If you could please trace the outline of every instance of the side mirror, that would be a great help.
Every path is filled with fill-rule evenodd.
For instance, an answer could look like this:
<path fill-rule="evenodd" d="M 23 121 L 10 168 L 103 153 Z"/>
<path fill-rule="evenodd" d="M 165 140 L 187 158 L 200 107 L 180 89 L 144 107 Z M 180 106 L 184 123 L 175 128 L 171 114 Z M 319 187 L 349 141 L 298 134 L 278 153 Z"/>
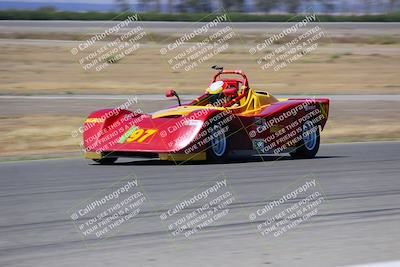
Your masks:
<path fill-rule="evenodd" d="M 237 95 L 237 91 L 236 88 L 231 88 L 229 89 L 225 89 L 223 90 L 223 94 L 226 96 L 235 96 Z"/>
<path fill-rule="evenodd" d="M 178 94 L 172 89 L 168 89 L 165 94 L 166 97 L 172 97 Z"/>
<path fill-rule="evenodd" d="M 166 97 L 171 97 L 176 96 L 178 101 L 179 106 L 181 106 L 181 102 L 179 97 L 177 93 L 172 89 L 168 89 L 165 94 Z"/>

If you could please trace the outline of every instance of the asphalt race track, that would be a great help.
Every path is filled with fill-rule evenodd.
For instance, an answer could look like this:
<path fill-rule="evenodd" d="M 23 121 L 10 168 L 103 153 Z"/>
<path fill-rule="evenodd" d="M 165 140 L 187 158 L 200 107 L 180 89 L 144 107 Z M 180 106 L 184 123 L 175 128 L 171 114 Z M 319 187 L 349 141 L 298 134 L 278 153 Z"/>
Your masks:
<path fill-rule="evenodd" d="M 208 266 L 339 266 L 399 260 L 400 236 L 400 142 L 365 143 L 323 145 L 317 158 L 310 160 L 292 160 L 287 157 L 279 159 L 275 157 L 238 161 L 227 164 L 188 164 L 184 165 L 166 164 L 156 160 L 119 161 L 115 166 L 105 166 L 95 165 L 83 159 L 57 159 L 0 163 L 0 266 Z M 70 217 L 69 210 L 128 175 L 135 175 L 151 203 L 131 222 L 107 239 L 90 239 L 85 241 Z M 171 208 L 177 199 L 222 173 L 239 199 L 232 204 L 232 211 L 235 215 L 215 226 L 207 227 L 189 239 L 173 239 L 160 219 L 160 214 Z M 326 198 L 316 215 L 280 236 L 266 239 L 257 232 L 257 221 L 250 223 L 248 216 L 250 212 L 266 204 L 291 183 L 308 176 L 316 177 Z"/>

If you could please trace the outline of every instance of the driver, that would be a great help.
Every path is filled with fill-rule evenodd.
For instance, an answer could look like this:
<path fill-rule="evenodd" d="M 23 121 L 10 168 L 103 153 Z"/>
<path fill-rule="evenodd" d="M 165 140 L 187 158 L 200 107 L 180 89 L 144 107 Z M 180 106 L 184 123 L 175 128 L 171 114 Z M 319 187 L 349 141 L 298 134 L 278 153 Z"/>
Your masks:
<path fill-rule="evenodd" d="M 206 106 L 222 107 L 224 105 L 229 102 L 237 96 L 237 89 L 233 86 L 229 86 L 226 82 L 222 81 L 217 81 L 213 83 L 207 88 L 206 92 L 208 95 L 209 102 Z M 225 96 L 224 91 L 225 90 L 236 90 L 235 94 L 230 94 L 229 96 Z"/>

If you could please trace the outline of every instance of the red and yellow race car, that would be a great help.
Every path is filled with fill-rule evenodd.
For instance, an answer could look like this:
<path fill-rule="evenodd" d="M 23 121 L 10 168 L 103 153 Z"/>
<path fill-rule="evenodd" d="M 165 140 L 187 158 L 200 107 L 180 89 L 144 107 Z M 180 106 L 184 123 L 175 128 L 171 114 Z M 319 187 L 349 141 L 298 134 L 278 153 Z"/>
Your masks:
<path fill-rule="evenodd" d="M 177 97 L 178 105 L 173 106 L 150 114 L 144 114 L 123 109 L 105 109 L 96 111 L 89 115 L 83 126 L 83 144 L 85 152 L 85 157 L 101 164 L 112 164 L 120 157 L 157 157 L 163 160 L 177 161 L 198 160 L 204 160 L 216 162 L 223 162 L 230 158 L 258 155 L 290 153 L 293 158 L 313 158 L 318 152 L 320 141 L 320 133 L 324 128 L 327 121 L 329 108 L 329 99 L 315 98 L 299 98 L 277 99 L 269 93 L 264 91 L 257 91 L 251 88 L 247 76 L 240 70 L 225 70 L 221 67 L 212 66 L 217 72 L 203 95 L 187 103 L 182 103 L 177 93 L 172 90 L 167 90 L 166 97 Z"/>

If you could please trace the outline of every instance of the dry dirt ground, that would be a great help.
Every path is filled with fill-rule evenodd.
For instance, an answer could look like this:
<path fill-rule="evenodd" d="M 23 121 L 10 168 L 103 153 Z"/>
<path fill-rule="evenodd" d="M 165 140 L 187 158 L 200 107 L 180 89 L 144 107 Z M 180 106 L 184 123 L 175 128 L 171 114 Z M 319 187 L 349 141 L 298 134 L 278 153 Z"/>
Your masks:
<path fill-rule="evenodd" d="M 293 94 L 400 94 L 400 44 L 375 44 L 371 45 L 322 43 L 315 51 L 303 57 L 280 71 L 262 70 L 243 45 L 235 44 L 217 56 L 190 71 L 173 71 L 167 62 L 169 58 L 160 55 L 160 45 L 150 43 L 144 44 L 134 53 L 109 66 L 100 72 L 92 71 L 84 71 L 70 52 L 75 43 L 40 40 L 33 41 L 21 40 L 0 40 L 0 94 L 80 94 L 163 93 L 168 86 L 185 93 L 196 93 L 207 87 L 212 74 L 209 65 L 218 64 L 230 69 L 241 69 L 248 74 L 252 87 L 258 89 L 267 89 L 276 94 L 288 93 Z"/>

